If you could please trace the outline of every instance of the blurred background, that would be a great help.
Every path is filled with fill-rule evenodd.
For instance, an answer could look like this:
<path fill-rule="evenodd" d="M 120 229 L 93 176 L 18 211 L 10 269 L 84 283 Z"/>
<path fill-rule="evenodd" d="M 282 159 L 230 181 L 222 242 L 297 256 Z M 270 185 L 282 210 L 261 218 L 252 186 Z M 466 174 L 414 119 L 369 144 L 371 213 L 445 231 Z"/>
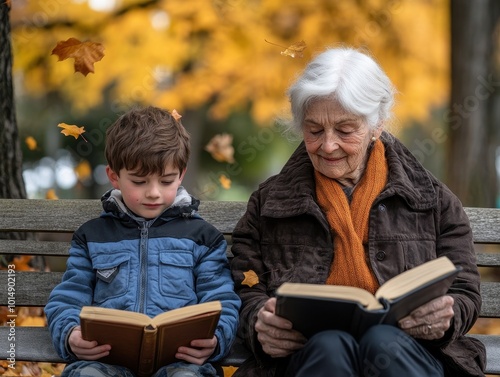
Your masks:
<path fill-rule="evenodd" d="M 298 144 L 283 133 L 280 120 L 288 118 L 287 88 L 311 58 L 326 48 L 341 44 L 365 49 L 377 59 L 398 89 L 394 121 L 390 128 L 428 169 L 450 186 L 467 206 L 499 206 L 500 139 L 498 107 L 498 32 L 499 6 L 494 0 L 342 0 L 50 0 L 6 0 L 10 7 L 13 99 L 22 164 L 22 178 L 28 198 L 98 198 L 109 188 L 104 171 L 105 162 L 103 154 L 105 130 L 118 116 L 135 105 L 154 105 L 179 112 L 192 137 L 192 156 L 185 185 L 191 193 L 203 200 L 246 200 L 259 183 L 279 170 Z M 74 71 L 74 59 L 59 60 L 52 51 L 58 43 L 70 39 L 102 44 L 104 56 L 93 63 L 94 71 L 86 75 Z M 77 138 L 61 134 L 60 122 L 84 128 L 85 132 Z M 2 143 L 4 162 L 12 145 Z"/>

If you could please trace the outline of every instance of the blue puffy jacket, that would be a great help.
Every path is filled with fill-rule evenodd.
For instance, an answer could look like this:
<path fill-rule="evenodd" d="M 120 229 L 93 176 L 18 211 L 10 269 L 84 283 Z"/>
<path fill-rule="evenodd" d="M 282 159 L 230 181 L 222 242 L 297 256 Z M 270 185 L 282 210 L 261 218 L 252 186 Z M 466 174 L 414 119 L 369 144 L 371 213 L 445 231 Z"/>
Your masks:
<path fill-rule="evenodd" d="M 79 314 L 83 305 L 91 305 L 140 312 L 153 317 L 158 314 L 169 310 L 203 302 L 220 300 L 223 308 L 216 334 L 219 346 L 208 361 L 217 361 L 226 355 L 235 337 L 238 321 L 240 300 L 234 292 L 226 255 L 226 242 L 222 234 L 197 214 L 199 201 L 193 198 L 181 186 L 174 204 L 156 219 L 146 220 L 136 217 L 122 203 L 120 190 L 110 190 L 102 198 L 104 211 L 101 216 L 82 225 L 73 235 L 66 271 L 60 284 L 54 288 L 45 307 L 49 328 L 55 348 L 61 357 L 69 362 L 77 359 L 66 344 L 70 331 L 79 324 Z"/>

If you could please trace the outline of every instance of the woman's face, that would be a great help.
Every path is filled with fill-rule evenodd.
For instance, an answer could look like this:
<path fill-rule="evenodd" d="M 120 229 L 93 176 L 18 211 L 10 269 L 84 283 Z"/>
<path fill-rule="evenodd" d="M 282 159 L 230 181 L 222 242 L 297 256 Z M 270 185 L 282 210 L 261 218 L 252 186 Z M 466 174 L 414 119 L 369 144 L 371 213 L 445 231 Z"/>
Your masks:
<path fill-rule="evenodd" d="M 322 98 L 312 101 L 306 110 L 303 125 L 303 136 L 308 154 L 315 169 L 327 177 L 338 180 L 343 186 L 354 186 L 360 179 L 365 167 L 367 150 L 372 137 L 378 138 L 382 131 L 381 127 L 372 131 L 361 117 L 346 112 L 337 101 L 330 98 Z"/>

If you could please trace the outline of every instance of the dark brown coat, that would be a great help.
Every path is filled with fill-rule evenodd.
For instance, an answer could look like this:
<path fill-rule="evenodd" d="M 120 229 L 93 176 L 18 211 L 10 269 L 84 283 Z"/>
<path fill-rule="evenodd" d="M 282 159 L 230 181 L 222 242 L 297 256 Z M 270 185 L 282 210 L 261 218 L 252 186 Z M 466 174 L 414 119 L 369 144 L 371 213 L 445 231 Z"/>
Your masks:
<path fill-rule="evenodd" d="M 452 262 L 464 268 L 448 293 L 455 298 L 455 315 L 450 328 L 443 339 L 426 343 L 444 363 L 447 376 L 484 376 L 485 348 L 479 341 L 464 336 L 476 321 L 481 305 L 478 273 L 469 222 L 457 197 L 420 164 L 398 140 L 384 141 L 389 169 L 388 184 L 373 204 L 369 217 L 369 235 L 367 258 L 380 284 L 400 273 L 431 259 L 446 255 Z M 263 353 L 254 328 L 257 312 L 268 298 L 274 296 L 276 289 L 285 282 L 325 283 L 332 260 L 334 247 L 330 228 L 324 215 L 316 202 L 313 168 L 302 143 L 279 174 L 262 183 L 249 199 L 247 211 L 233 232 L 233 254 L 232 269 L 237 291 L 242 299 L 240 333 L 255 356 L 240 367 L 237 376 L 279 376 L 276 368 L 283 360 L 272 359 Z M 260 283 L 251 287 L 241 284 L 248 270 L 256 271 Z"/>

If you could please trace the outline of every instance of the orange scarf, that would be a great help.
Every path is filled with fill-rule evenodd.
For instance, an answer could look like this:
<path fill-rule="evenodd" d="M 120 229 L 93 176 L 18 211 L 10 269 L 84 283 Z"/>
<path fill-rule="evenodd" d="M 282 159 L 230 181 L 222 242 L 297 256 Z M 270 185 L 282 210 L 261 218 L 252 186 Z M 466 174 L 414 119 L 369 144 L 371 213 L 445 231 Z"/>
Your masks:
<path fill-rule="evenodd" d="M 330 284 L 361 287 L 375 294 L 379 284 L 367 261 L 365 246 L 368 242 L 368 226 L 369 212 L 375 199 L 386 185 L 388 169 L 385 157 L 385 148 L 381 141 L 377 140 L 374 144 L 362 178 L 355 187 L 350 205 L 341 185 L 335 180 L 327 177 L 316 171 L 315 174 L 317 199 L 318 203 L 325 213 L 329 224 L 334 235 L 335 254 L 326 283 Z"/>

